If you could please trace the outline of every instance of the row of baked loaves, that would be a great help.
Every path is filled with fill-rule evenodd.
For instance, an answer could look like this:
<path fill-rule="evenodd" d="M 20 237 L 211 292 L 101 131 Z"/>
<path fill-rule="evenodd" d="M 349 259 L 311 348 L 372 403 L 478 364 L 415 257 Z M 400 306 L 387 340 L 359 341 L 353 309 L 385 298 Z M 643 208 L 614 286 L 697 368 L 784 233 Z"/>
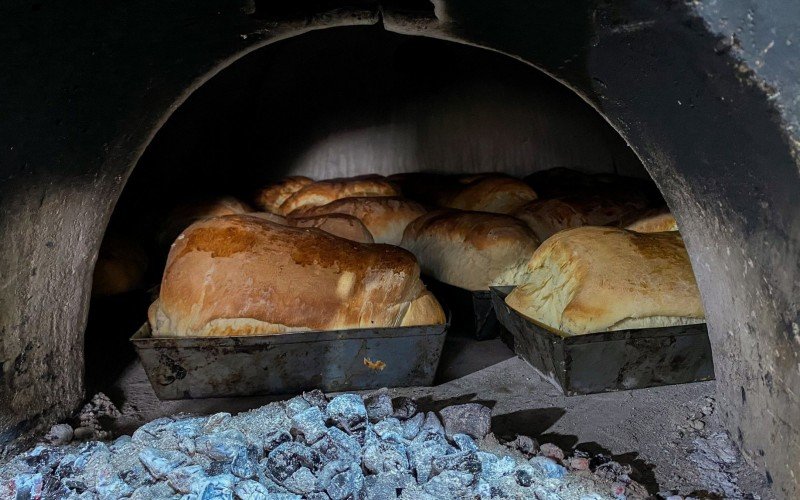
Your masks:
<path fill-rule="evenodd" d="M 509 298 L 509 304 L 527 316 L 570 333 L 697 320 L 697 311 L 687 307 L 695 282 L 678 233 L 649 235 L 607 227 L 589 237 L 589 245 L 608 245 L 605 258 L 592 262 L 589 269 L 605 268 L 618 284 L 599 279 L 606 289 L 593 292 L 592 275 L 579 266 L 555 265 L 551 246 L 560 247 L 598 228 L 566 231 L 538 246 L 541 240 L 562 229 L 587 224 L 649 224 L 665 221 L 675 227 L 667 212 L 652 212 L 650 197 L 632 181 L 603 178 L 569 182 L 571 190 L 537 200 L 537 190 L 551 193 L 558 189 L 559 176 L 552 171 L 535 185 L 504 175 L 443 176 L 430 174 L 407 174 L 387 178 L 374 176 L 316 181 L 302 177 L 289 177 L 262 190 L 255 199 L 262 212 L 245 215 L 249 207 L 229 202 L 213 215 L 237 214 L 202 220 L 188 227 L 173 244 L 163 276 L 160 299 L 149 309 L 154 335 L 253 335 L 297 331 L 430 324 L 445 321 L 441 308 L 419 279 L 420 270 L 445 283 L 476 291 L 500 284 L 522 285 Z M 612 270 L 620 265 L 644 284 L 650 274 L 664 278 L 625 295 L 624 274 Z M 673 301 L 673 280 L 688 302 Z M 655 318 L 649 323 L 629 322 L 626 318 Z M 648 246 L 662 248 L 662 254 L 642 250 Z M 411 253 L 390 245 L 371 245 L 371 241 L 399 245 Z M 676 272 L 659 274 L 665 265 Z M 671 303 L 672 309 L 652 305 Z M 615 285 L 622 288 L 615 299 Z"/>

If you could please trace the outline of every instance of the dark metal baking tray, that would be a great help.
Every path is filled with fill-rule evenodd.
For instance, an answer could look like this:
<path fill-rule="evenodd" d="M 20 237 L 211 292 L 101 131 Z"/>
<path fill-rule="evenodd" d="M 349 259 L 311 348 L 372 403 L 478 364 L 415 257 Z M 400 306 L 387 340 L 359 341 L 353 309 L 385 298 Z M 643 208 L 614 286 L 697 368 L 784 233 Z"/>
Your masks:
<path fill-rule="evenodd" d="M 573 336 L 567 336 L 524 317 L 506 305 L 505 298 L 515 287 L 492 287 L 492 298 L 496 315 L 507 331 L 504 341 L 522 358 L 566 395 L 575 395 L 634 389 L 709 380 L 715 377 L 706 324 L 700 324 L 655 328 L 612 331 Z"/>
<path fill-rule="evenodd" d="M 427 287 L 435 296 L 445 309 L 453 312 L 452 324 L 450 331 L 451 335 L 465 336 L 479 340 L 484 340 L 498 337 L 503 328 L 494 313 L 490 291 L 471 291 L 451 285 L 426 277 L 424 281 Z"/>
<path fill-rule="evenodd" d="M 218 337 L 152 337 L 149 324 L 143 325 L 131 338 L 144 369 L 158 398 L 164 400 L 279 394 L 294 394 L 305 390 L 320 389 L 326 392 L 373 389 L 383 387 L 428 386 L 432 384 L 439 362 L 450 321 L 446 324 L 425 326 L 302 332 L 264 336 Z"/>

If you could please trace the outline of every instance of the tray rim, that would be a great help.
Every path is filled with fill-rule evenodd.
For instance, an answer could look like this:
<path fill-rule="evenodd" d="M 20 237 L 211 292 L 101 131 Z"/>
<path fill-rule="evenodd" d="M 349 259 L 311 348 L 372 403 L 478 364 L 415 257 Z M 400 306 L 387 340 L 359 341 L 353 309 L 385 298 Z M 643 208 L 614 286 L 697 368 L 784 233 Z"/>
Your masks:
<path fill-rule="evenodd" d="M 185 337 L 153 337 L 149 321 L 145 322 L 128 340 L 137 348 L 164 347 L 220 347 L 251 346 L 347 340 L 367 340 L 377 338 L 401 338 L 421 336 L 435 336 L 446 335 L 449 329 L 451 321 L 451 311 L 445 310 L 446 322 L 441 324 L 428 325 L 332 330 L 317 330 L 285 333 L 269 335 L 233 336 Z"/>
<path fill-rule="evenodd" d="M 699 335 L 708 335 L 707 322 L 671 326 L 634 329 L 628 329 L 589 333 L 578 335 L 572 335 L 562 332 L 523 315 L 505 303 L 505 297 L 517 286 L 491 286 L 491 291 L 503 304 L 508 311 L 537 329 L 538 333 L 552 337 L 556 340 L 569 345 L 599 342 L 623 341 L 628 339 Z"/>

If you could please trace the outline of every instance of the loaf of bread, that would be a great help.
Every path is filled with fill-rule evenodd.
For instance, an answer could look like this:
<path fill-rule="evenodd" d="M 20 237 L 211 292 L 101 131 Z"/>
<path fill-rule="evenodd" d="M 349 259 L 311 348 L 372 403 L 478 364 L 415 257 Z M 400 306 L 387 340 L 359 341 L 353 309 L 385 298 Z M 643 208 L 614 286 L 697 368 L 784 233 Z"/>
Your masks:
<path fill-rule="evenodd" d="M 376 243 L 384 243 L 399 245 L 406 226 L 412 221 L 424 214 L 426 210 L 421 204 L 399 197 L 352 197 L 337 200 L 322 206 L 304 208 L 295 212 L 304 216 L 334 214 L 346 214 L 358 218 L 366 227 L 372 235 Z"/>
<path fill-rule="evenodd" d="M 578 335 L 595 332 L 692 324 L 704 322 L 704 313 L 698 289 L 682 239 L 677 232 L 643 234 L 612 227 L 582 227 L 557 233 L 539 246 L 530 262 L 530 278 L 526 284 L 517 287 L 506 297 L 506 303 L 525 317 L 568 335 Z"/>
<path fill-rule="evenodd" d="M 306 207 L 321 206 L 342 198 L 373 196 L 396 196 L 400 194 L 398 188 L 382 176 L 374 175 L 325 180 L 312 183 L 302 188 L 290 196 L 280 207 L 280 214 L 288 215 L 297 210 Z"/>
<path fill-rule="evenodd" d="M 334 214 L 318 216 L 291 218 L 268 212 L 254 212 L 248 215 L 251 215 L 275 223 L 288 226 L 319 229 L 329 234 L 360 243 L 375 243 L 370 233 L 360 220 L 351 216 L 340 214 Z"/>
<path fill-rule="evenodd" d="M 642 233 L 646 233 L 672 231 L 678 231 L 677 223 L 673 215 L 665 208 L 653 209 L 632 213 L 621 219 L 620 226 L 630 230 Z"/>
<path fill-rule="evenodd" d="M 486 290 L 493 285 L 512 285 L 526 282 L 529 274 L 527 264 L 539 242 L 531 230 L 522 222 L 511 216 L 492 213 L 449 210 L 437 210 L 425 214 L 408 225 L 400 244 L 416 256 L 424 273 L 442 282 L 468 290 Z"/>
<path fill-rule="evenodd" d="M 231 196 L 225 196 L 219 198 L 181 204 L 171 211 L 162 223 L 157 239 L 160 246 L 165 247 L 172 243 L 179 233 L 196 221 L 208 217 L 248 213 L 253 211 L 252 207 L 241 201 Z"/>
<path fill-rule="evenodd" d="M 290 218 L 287 221 L 288 225 L 304 228 L 316 228 L 328 233 L 342 238 L 360 243 L 374 243 L 375 241 L 370 231 L 361 220 L 351 215 L 335 213 L 313 216 Z"/>
<path fill-rule="evenodd" d="M 419 279 L 419 268 L 412 254 L 397 247 L 373 244 L 360 244 L 331 235 L 317 229 L 288 227 L 253 215 L 235 215 L 204 219 L 187 228 L 177 239 L 171 248 L 162 280 L 159 299 L 151 305 L 148 314 L 154 336 L 229 336 L 264 335 L 311 330 L 334 330 L 355 328 L 408 326 L 443 323 L 445 319 L 442 309 Z"/>
<path fill-rule="evenodd" d="M 576 196 L 534 201 L 515 211 L 513 215 L 526 223 L 542 242 L 557 232 L 567 229 L 592 225 L 596 226 L 605 225 L 618 221 L 627 214 L 637 210 L 637 205 L 628 203 L 620 202 L 601 196 Z"/>
<path fill-rule="evenodd" d="M 280 208 L 283 203 L 292 195 L 304 187 L 313 183 L 313 180 L 304 176 L 288 176 L 259 190 L 255 197 L 255 204 L 261 210 L 273 213 L 281 213 Z"/>
<path fill-rule="evenodd" d="M 479 174 L 460 177 L 452 188 L 443 190 L 437 200 L 437 204 L 443 207 L 465 210 L 507 214 L 516 210 L 537 198 L 536 192 L 524 181 L 509 176 L 497 174 Z"/>

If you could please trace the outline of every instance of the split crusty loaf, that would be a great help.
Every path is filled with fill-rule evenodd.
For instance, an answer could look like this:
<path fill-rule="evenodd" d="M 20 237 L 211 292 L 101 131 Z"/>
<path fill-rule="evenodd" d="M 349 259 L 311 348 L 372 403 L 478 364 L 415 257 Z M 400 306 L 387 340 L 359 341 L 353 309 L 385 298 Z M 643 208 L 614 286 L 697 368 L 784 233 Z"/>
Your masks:
<path fill-rule="evenodd" d="M 164 247 L 168 246 L 183 230 L 196 221 L 204 218 L 218 216 L 248 213 L 254 211 L 249 205 L 231 196 L 223 197 L 182 204 L 172 210 L 162 223 L 157 239 L 159 244 Z"/>
<path fill-rule="evenodd" d="M 408 225 L 402 239 L 401 246 L 412 252 L 417 258 L 424 273 L 442 282 L 469 290 L 486 290 L 493 285 L 512 285 L 526 282 L 528 277 L 527 264 L 539 242 L 531 230 L 522 222 L 508 215 L 452 210 L 439 210 L 425 214 Z"/>
<path fill-rule="evenodd" d="M 258 208 L 265 211 L 273 213 L 280 213 L 280 207 L 289 197 L 304 187 L 313 183 L 313 180 L 304 176 L 288 176 L 260 190 L 255 197 L 255 203 Z"/>
<path fill-rule="evenodd" d="M 527 184 L 523 181 L 510 176 L 495 174 L 478 174 L 460 177 L 452 188 L 443 191 L 436 201 L 439 206 L 464 210 L 509 214 L 537 198 L 536 192 Z"/>
<path fill-rule="evenodd" d="M 443 310 L 420 281 L 418 264 L 410 253 L 390 245 L 360 244 L 330 235 L 317 229 L 288 227 L 253 215 L 235 215 L 201 220 L 185 230 L 172 245 L 162 280 L 159 299 L 150 307 L 149 318 L 154 336 L 223 336 L 264 335 L 310 330 L 332 330 L 356 328 L 409 326 L 444 323 Z"/>
<path fill-rule="evenodd" d="M 360 243 L 374 243 L 375 241 L 370 231 L 363 222 L 354 216 L 345 214 L 331 213 L 332 214 L 315 215 L 287 219 L 289 225 L 296 227 L 307 228 L 316 228 L 328 233 L 342 238 Z"/>
<path fill-rule="evenodd" d="M 366 227 L 372 235 L 376 243 L 399 244 L 406 226 L 412 221 L 426 213 L 426 209 L 418 203 L 398 197 L 353 197 L 340 199 L 319 207 L 310 207 L 297 211 L 304 216 L 334 214 L 346 214 L 358 218 Z"/>
<path fill-rule="evenodd" d="M 281 215 L 288 215 L 297 210 L 306 207 L 321 206 L 342 198 L 370 196 L 396 196 L 400 194 L 397 187 L 382 176 L 374 175 L 366 175 L 357 177 L 332 179 L 315 182 L 304 187 L 293 194 L 281 205 L 280 210 Z"/>
<path fill-rule="evenodd" d="M 637 210 L 637 205 L 621 202 L 601 196 L 572 196 L 562 198 L 534 201 L 513 212 L 514 216 L 525 222 L 534 232 L 542 242 L 557 232 L 567 229 L 591 225 L 598 226 L 615 222 L 625 215 Z"/>
<path fill-rule="evenodd" d="M 620 226 L 630 230 L 642 233 L 646 233 L 672 231 L 678 231 L 677 223 L 673 215 L 665 208 L 661 208 L 632 213 L 620 220 Z"/>
<path fill-rule="evenodd" d="M 569 335 L 574 335 L 613 330 L 658 327 L 700 323 L 705 319 L 698 289 L 682 239 L 677 232 L 643 234 L 611 227 L 582 227 L 557 233 L 542 244 L 532 257 L 529 283 L 517 287 L 506 297 L 506 304 L 528 318 Z"/>
<path fill-rule="evenodd" d="M 255 212 L 248 214 L 278 224 L 295 227 L 310 228 L 316 228 L 338 237 L 361 243 L 373 243 L 374 241 L 370 233 L 360 220 L 354 217 L 341 214 L 335 214 L 297 218 L 287 218 L 280 215 L 268 212 Z"/>

